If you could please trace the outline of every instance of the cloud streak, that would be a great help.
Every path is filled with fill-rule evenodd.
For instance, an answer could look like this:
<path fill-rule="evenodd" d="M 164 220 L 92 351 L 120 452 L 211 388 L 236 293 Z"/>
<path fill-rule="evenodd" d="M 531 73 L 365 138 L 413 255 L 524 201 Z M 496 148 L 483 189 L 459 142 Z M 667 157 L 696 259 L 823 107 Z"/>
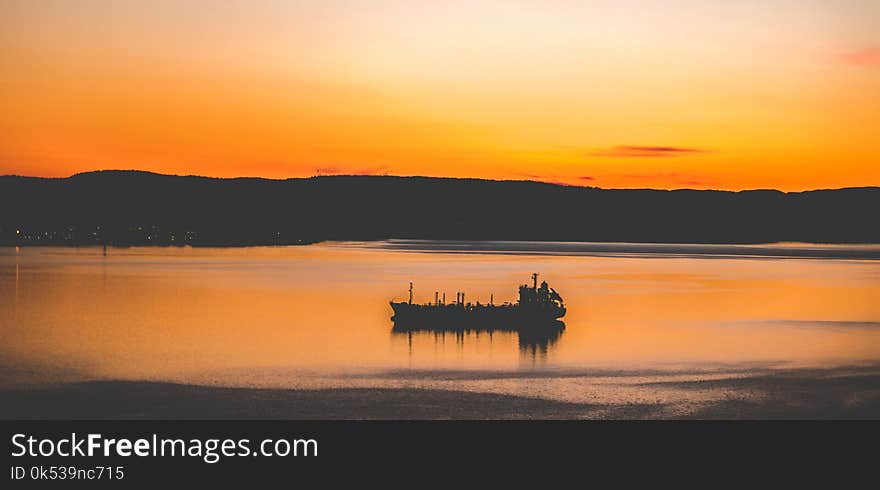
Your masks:
<path fill-rule="evenodd" d="M 842 53 L 838 56 L 838 60 L 842 63 L 850 65 L 861 66 L 880 66 L 880 46 L 875 46 Z"/>
<path fill-rule="evenodd" d="M 590 156 L 626 158 L 633 157 L 642 158 L 671 157 L 691 155 L 705 152 L 705 150 L 684 147 L 662 146 L 646 146 L 622 145 L 594 152 Z"/>
<path fill-rule="evenodd" d="M 591 182 L 596 180 L 596 177 L 590 176 L 577 176 L 573 177 L 569 176 L 551 175 L 546 175 L 521 172 L 515 172 L 512 174 L 533 181 L 566 186 L 584 186 L 583 182 Z"/>
<path fill-rule="evenodd" d="M 314 176 L 338 176 L 342 175 L 349 176 L 360 176 L 383 175 L 387 175 L 388 173 L 387 168 L 382 166 L 367 168 L 351 168 L 339 166 L 333 166 L 329 167 L 320 167 L 315 169 Z"/>

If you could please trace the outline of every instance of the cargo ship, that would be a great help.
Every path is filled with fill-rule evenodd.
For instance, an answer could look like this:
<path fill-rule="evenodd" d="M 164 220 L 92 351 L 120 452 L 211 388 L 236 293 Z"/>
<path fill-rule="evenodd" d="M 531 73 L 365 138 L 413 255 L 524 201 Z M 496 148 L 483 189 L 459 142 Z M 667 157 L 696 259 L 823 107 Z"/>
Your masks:
<path fill-rule="evenodd" d="M 493 295 L 487 304 L 466 302 L 464 293 L 458 292 L 454 303 L 446 303 L 445 296 L 435 292 L 434 302 L 419 304 L 413 303 L 413 284 L 410 283 L 408 302 L 389 302 L 394 314 L 392 318 L 398 331 L 403 329 L 422 330 L 438 329 L 447 330 L 469 330 L 473 329 L 486 330 L 496 329 L 501 330 L 529 331 L 560 328 L 558 319 L 565 315 L 566 311 L 562 297 L 544 281 L 538 286 L 538 273 L 532 275 L 533 285 L 524 284 L 519 287 L 519 296 L 517 302 L 495 305 Z"/>

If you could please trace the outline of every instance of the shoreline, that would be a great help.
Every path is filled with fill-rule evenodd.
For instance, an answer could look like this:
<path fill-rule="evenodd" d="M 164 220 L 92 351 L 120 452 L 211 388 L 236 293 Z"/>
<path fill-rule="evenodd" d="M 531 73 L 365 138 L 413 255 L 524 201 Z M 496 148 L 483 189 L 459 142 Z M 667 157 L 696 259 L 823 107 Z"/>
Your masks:
<path fill-rule="evenodd" d="M 319 246 L 334 246 L 391 251 L 426 253 L 487 254 L 551 256 L 661 257 L 684 258 L 688 257 L 731 258 L 806 259 L 861 260 L 880 260 L 880 243 L 820 243 L 798 242 L 748 243 L 674 243 L 652 242 L 604 242 L 517 240 L 513 241 L 479 240 L 390 239 L 358 240 L 325 240 L 306 243 L 272 244 L 212 245 L 169 244 L 108 245 L 106 249 L 100 244 L 73 245 L 55 244 L 0 245 L 0 249 L 32 249 L 44 250 L 53 248 L 94 250 L 98 253 L 142 249 L 169 250 L 237 250 L 249 248 L 277 248 Z"/>
<path fill-rule="evenodd" d="M 579 403 L 516 395 L 428 388 L 338 388 L 304 389 L 219 387 L 146 381 L 86 381 L 44 385 L 0 388 L 0 420 L 148 419 L 166 420 L 175 419 L 200 420 L 234 419 L 331 420 L 429 420 L 562 419 L 737 419 L 752 420 L 775 419 L 880 419 L 880 373 L 870 370 L 849 373 L 819 370 L 788 373 L 757 373 L 751 376 L 720 379 L 652 382 L 646 385 L 698 392 L 717 389 L 758 394 L 747 397 L 733 395 L 710 403 L 694 406 L 691 411 L 681 414 L 672 409 L 674 404 L 644 402 L 615 404 L 601 402 Z M 689 403 L 686 398 L 676 403 Z"/>

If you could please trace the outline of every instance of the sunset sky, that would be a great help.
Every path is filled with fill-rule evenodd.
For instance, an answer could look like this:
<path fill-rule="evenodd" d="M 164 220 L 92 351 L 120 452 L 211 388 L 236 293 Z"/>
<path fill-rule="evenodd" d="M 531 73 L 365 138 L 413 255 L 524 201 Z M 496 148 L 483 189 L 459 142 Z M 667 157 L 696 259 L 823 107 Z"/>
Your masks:
<path fill-rule="evenodd" d="M 529 179 L 604 187 L 808 189 L 880 184 L 880 1 L 874 0 L 482 0 L 462 1 L 382 0 L 363 1 L 199 0 L 0 0 L 0 174 L 63 176 L 96 169 L 145 169 L 162 173 L 283 178 L 327 174 L 384 174 Z"/>

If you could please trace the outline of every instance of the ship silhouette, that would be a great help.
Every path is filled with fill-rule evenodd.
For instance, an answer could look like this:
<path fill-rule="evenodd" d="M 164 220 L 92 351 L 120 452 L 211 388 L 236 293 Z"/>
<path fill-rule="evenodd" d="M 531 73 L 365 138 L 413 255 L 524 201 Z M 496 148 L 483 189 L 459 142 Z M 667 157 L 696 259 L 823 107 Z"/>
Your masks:
<path fill-rule="evenodd" d="M 492 296 L 487 304 L 466 302 L 464 293 L 457 293 L 455 303 L 446 303 L 445 294 L 441 297 L 437 291 L 433 303 L 413 304 L 413 284 L 410 283 L 409 300 L 405 302 L 389 301 L 393 312 L 394 332 L 422 331 L 516 331 L 521 335 L 538 334 L 557 334 L 564 329 L 564 325 L 559 319 L 565 315 L 566 309 L 562 297 L 544 281 L 539 286 L 537 282 L 538 274 L 532 274 L 533 283 L 531 286 L 524 284 L 519 287 L 519 299 L 514 303 L 507 302 L 496 306 Z"/>

